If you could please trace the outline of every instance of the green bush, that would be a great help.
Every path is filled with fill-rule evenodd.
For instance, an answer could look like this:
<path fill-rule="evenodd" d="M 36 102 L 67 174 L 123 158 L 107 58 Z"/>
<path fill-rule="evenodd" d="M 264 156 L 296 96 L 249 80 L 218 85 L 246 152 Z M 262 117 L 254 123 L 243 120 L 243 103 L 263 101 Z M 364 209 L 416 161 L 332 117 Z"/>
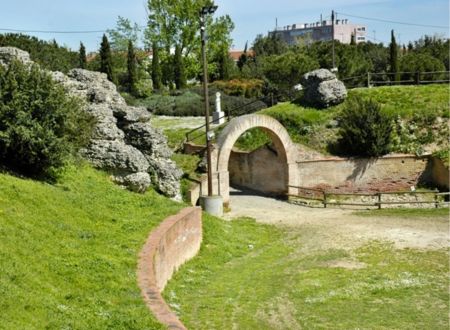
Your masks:
<path fill-rule="evenodd" d="M 94 120 L 81 109 L 78 99 L 66 96 L 64 89 L 53 81 L 50 75 L 41 70 L 35 65 L 28 67 L 17 61 L 11 63 L 7 70 L 0 65 L 0 163 L 7 168 L 25 175 L 53 180 L 57 178 L 58 171 L 71 156 L 75 155 L 79 148 L 88 143 L 91 136 Z"/>
<path fill-rule="evenodd" d="M 257 97 L 261 97 L 263 91 L 264 81 L 259 79 L 234 79 L 227 81 L 216 81 L 211 85 L 228 95 L 235 96 L 242 96 L 248 98 Z"/>
<path fill-rule="evenodd" d="M 347 102 L 339 119 L 340 132 L 339 149 L 348 155 L 376 157 L 386 154 L 390 151 L 390 143 L 392 128 L 392 121 L 389 115 L 381 111 L 380 105 L 372 100 L 366 100 L 360 97 L 354 97 Z"/>

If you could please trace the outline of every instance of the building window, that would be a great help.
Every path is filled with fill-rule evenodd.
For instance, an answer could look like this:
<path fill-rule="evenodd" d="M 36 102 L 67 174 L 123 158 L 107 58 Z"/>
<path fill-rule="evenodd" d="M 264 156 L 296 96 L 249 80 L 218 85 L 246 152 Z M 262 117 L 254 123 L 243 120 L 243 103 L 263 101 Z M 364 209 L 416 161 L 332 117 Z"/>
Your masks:
<path fill-rule="evenodd" d="M 363 41 L 365 40 L 365 37 L 363 37 L 360 36 L 356 38 L 358 39 L 356 40 Z"/>

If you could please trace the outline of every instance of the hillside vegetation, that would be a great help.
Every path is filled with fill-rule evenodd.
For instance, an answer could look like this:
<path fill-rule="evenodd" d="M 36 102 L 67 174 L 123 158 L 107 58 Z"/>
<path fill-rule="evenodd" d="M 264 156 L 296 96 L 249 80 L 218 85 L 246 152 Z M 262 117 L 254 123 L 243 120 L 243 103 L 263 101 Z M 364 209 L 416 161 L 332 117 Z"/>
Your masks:
<path fill-rule="evenodd" d="M 111 182 L 106 174 L 85 166 L 68 169 L 59 183 L 55 185 L 15 177 L 0 173 L 0 306 L 1 314 L 0 329 L 158 329 L 162 328 L 148 310 L 142 300 L 136 279 L 136 268 L 138 254 L 150 231 L 166 217 L 176 213 L 181 206 L 151 191 L 143 195 L 126 191 Z"/>
<path fill-rule="evenodd" d="M 282 123 L 288 131 L 294 142 L 301 143 L 321 152 L 330 153 L 336 153 L 333 146 L 337 139 L 339 115 L 350 99 L 360 96 L 367 99 L 372 99 L 381 105 L 381 110 L 391 116 L 394 126 L 392 151 L 399 152 L 422 153 L 425 145 L 435 144 L 434 149 L 444 149 L 448 134 L 448 129 L 445 121 L 449 118 L 448 106 L 449 102 L 449 89 L 447 85 L 426 85 L 424 86 L 393 86 L 370 88 L 361 88 L 349 90 L 348 99 L 343 103 L 325 110 L 319 110 L 302 106 L 295 103 L 282 103 L 259 112 L 273 117 Z M 240 147 L 246 149 L 253 149 L 258 145 L 251 140 L 246 143 L 241 143 Z M 260 137 L 254 140 L 261 141 Z"/>

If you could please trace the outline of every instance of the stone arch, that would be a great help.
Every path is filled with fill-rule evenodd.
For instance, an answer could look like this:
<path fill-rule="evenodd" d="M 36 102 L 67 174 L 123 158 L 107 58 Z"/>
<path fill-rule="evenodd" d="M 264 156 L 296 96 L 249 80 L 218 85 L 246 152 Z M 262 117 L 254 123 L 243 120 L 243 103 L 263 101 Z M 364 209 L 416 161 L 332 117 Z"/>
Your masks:
<path fill-rule="evenodd" d="M 229 204 L 229 179 L 228 164 L 233 146 L 241 135 L 246 131 L 252 128 L 261 128 L 268 133 L 281 157 L 286 163 L 286 192 L 289 193 L 289 186 L 295 186 L 297 169 L 295 147 L 286 129 L 276 120 L 270 116 L 257 114 L 249 114 L 233 118 L 219 135 L 217 141 L 215 153 L 216 163 L 214 168 L 217 173 L 218 183 L 218 191 L 224 200 L 224 204 Z"/>

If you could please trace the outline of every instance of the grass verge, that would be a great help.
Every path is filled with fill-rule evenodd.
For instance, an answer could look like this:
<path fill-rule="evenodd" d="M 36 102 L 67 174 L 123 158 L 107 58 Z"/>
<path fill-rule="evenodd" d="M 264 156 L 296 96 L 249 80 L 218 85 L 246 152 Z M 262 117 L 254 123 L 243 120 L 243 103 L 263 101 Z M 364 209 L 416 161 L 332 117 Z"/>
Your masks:
<path fill-rule="evenodd" d="M 449 216 L 449 208 L 442 208 L 425 209 L 405 208 L 396 208 L 376 210 L 372 210 L 360 211 L 354 212 L 355 215 L 365 217 L 378 217 L 382 216 L 387 217 L 412 218 L 429 218 Z"/>
<path fill-rule="evenodd" d="M 177 212 L 182 206 L 151 191 L 143 195 L 125 191 L 110 181 L 107 174 L 94 170 L 87 165 L 67 170 L 59 185 L 53 185 L 15 177 L 0 173 L 0 291 L 1 329 L 158 329 L 162 328 L 149 312 L 143 302 L 136 280 L 137 256 L 150 231 L 166 217 Z"/>

